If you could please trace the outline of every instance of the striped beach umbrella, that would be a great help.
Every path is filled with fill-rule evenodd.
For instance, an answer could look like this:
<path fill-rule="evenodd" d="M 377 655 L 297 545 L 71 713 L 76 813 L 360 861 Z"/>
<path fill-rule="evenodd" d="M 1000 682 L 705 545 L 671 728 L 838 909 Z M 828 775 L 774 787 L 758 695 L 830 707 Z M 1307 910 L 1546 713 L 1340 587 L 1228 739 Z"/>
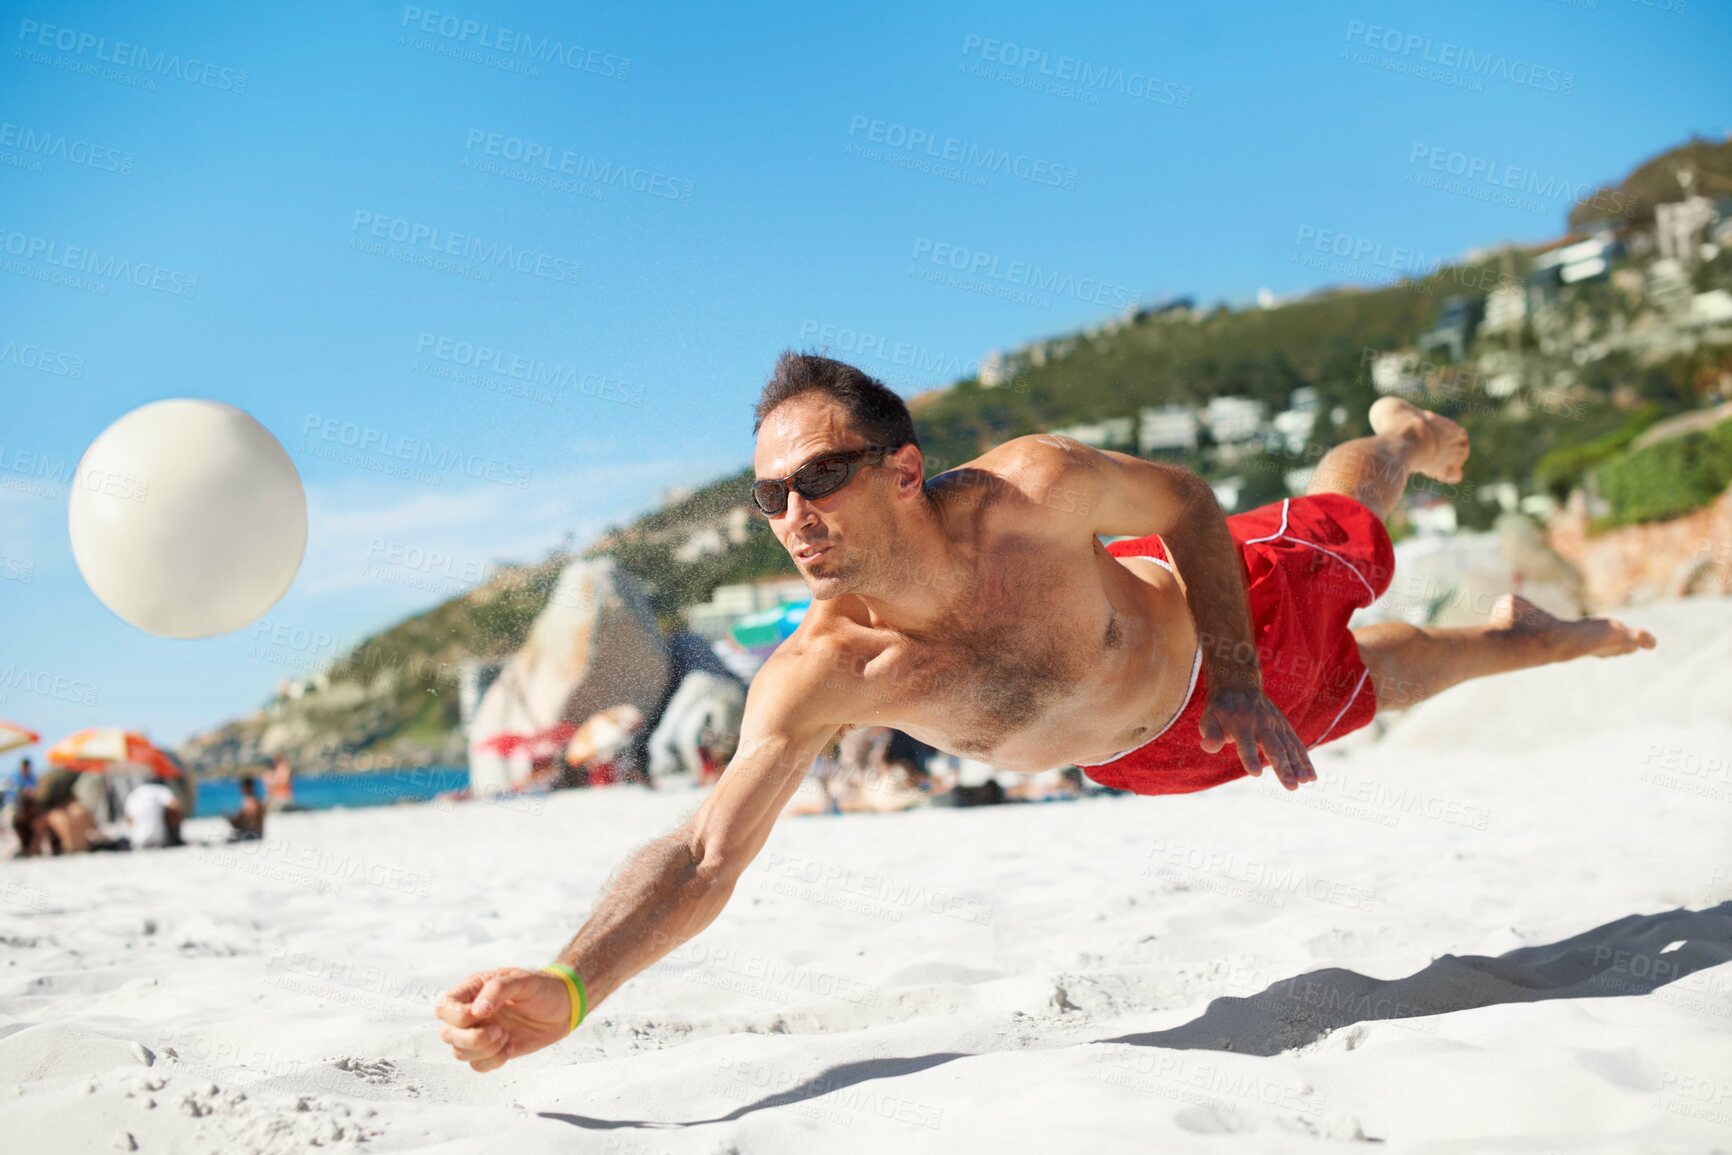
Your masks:
<path fill-rule="evenodd" d="M 40 742 L 40 734 L 16 723 L 0 720 L 0 754 Z"/>
<path fill-rule="evenodd" d="M 115 727 L 99 727 L 78 731 L 60 740 L 49 749 L 47 757 L 49 764 L 74 771 L 96 772 L 135 767 L 145 769 L 165 779 L 181 778 L 183 772 L 172 757 L 158 748 L 142 735 Z"/>

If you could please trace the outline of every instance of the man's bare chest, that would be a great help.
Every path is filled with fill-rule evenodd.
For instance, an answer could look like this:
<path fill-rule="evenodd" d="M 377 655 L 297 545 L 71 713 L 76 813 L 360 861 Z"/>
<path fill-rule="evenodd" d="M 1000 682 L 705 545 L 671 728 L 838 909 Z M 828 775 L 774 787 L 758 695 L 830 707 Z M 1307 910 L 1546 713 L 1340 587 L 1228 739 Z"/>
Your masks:
<path fill-rule="evenodd" d="M 1101 651 L 1122 645 L 1124 626 L 1085 556 L 1081 565 L 1060 565 L 1044 559 L 1021 559 L 1020 563 L 982 567 L 955 611 L 936 627 L 891 638 L 863 665 L 870 699 L 879 706 L 879 719 L 955 752 L 985 757 L 1021 730 L 1042 724 L 1087 694 L 1100 672 Z"/>

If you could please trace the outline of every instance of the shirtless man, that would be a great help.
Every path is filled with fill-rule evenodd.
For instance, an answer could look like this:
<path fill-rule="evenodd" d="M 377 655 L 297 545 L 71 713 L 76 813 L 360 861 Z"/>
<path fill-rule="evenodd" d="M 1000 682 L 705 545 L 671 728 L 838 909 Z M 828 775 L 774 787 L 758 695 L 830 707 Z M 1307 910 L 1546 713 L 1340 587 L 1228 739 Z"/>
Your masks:
<path fill-rule="evenodd" d="M 1379 399 L 1370 413 L 1374 435 L 1338 445 L 1319 461 L 1308 494 L 1227 519 L 1204 481 L 1187 471 L 1045 435 L 1018 438 L 927 482 L 907 407 L 891 391 L 842 362 L 785 353 L 757 406 L 754 498 L 815 597 L 804 622 L 761 669 L 749 690 L 739 749 L 719 782 L 687 823 L 632 855 L 553 967 L 484 970 L 439 996 L 441 1036 L 457 1058 L 484 1072 L 557 1041 L 631 977 L 703 930 L 720 912 L 815 757 L 848 725 L 892 725 L 939 748 L 1020 772 L 1076 764 L 1097 781 L 1144 794 L 1194 791 L 1271 768 L 1289 791 L 1315 778 L 1307 749 L 1367 724 L 1375 712 L 1408 705 L 1466 679 L 1589 655 L 1612 656 L 1655 645 L 1652 636 L 1610 620 L 1560 621 L 1517 597 L 1504 598 L 1485 625 L 1448 629 L 1384 623 L 1348 631 L 1348 617 L 1388 588 L 1394 557 L 1384 525 L 1412 473 L 1456 483 L 1470 447 L 1460 425 L 1395 398 Z M 1134 535 L 1104 547 L 1099 536 Z"/>

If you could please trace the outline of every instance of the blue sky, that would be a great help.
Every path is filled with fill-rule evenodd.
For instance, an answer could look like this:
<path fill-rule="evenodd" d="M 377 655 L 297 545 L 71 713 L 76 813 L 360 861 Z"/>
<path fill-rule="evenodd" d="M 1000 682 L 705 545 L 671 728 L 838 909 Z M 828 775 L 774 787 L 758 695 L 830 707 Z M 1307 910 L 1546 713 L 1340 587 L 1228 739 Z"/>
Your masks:
<path fill-rule="evenodd" d="M 665 487 L 704 481 L 750 458 L 749 403 L 780 348 L 825 345 L 910 392 L 955 378 L 988 351 L 1102 320 L 1126 300 L 1182 293 L 1234 302 L 1389 274 L 1396 248 L 1437 256 L 1560 234 L 1570 191 L 1611 179 L 1692 133 L 1721 137 L 1732 102 L 1732 15 L 1704 0 L 1505 0 L 1443 6 L 1401 2 L 923 6 L 709 5 L 612 12 L 551 3 L 233 5 L 183 2 L 158 8 L 63 1 L 0 5 L 0 535 L 0 714 L 56 736 L 81 725 L 124 723 L 167 742 L 258 706 L 281 678 L 305 673 L 369 632 L 450 596 L 496 558 L 527 559 L 650 507 Z M 106 612 L 78 578 L 65 533 L 66 477 L 91 438 L 135 405 L 174 395 L 214 397 L 246 408 L 284 441 L 307 486 L 311 523 L 308 556 L 293 589 L 259 624 L 224 638 L 187 642 L 145 636 Z M 437 468 L 397 477 L 381 452 L 341 460 L 343 440 L 365 436 L 460 454 L 497 480 Z M 1326 235 L 1378 253 L 1347 269 L 1304 256 Z M 56 283 L 66 263 L 95 262 L 79 282 Z"/>

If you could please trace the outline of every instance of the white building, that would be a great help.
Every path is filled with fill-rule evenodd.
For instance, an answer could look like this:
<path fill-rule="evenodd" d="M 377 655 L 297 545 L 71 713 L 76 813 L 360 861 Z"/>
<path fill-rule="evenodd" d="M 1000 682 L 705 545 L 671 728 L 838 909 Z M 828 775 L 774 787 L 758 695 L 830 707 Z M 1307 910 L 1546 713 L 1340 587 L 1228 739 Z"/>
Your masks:
<path fill-rule="evenodd" d="M 1526 318 L 1526 294 L 1520 285 L 1501 285 L 1491 291 L 1486 300 L 1485 312 L 1479 328 L 1482 333 L 1491 334 L 1520 330 Z"/>
<path fill-rule="evenodd" d="M 1135 439 L 1134 422 L 1131 417 L 1104 419 L 1098 422 L 1075 425 L 1050 431 L 1055 434 L 1069 437 L 1096 448 L 1114 448 L 1133 444 Z"/>
<path fill-rule="evenodd" d="M 697 527 L 673 552 L 674 559 L 687 565 L 705 556 L 723 553 L 729 546 L 743 543 L 747 537 L 751 515 L 745 506 L 736 506 L 729 509 L 718 521 Z"/>
<path fill-rule="evenodd" d="M 1681 262 L 1670 257 L 1654 261 L 1649 267 L 1646 296 L 1649 303 L 1667 311 L 1687 308 L 1692 294 L 1689 275 Z"/>
<path fill-rule="evenodd" d="M 999 387 L 1006 383 L 1014 373 L 1011 361 L 1006 355 L 998 351 L 991 351 L 981 359 L 977 381 L 984 387 Z"/>
<path fill-rule="evenodd" d="M 1194 407 L 1178 404 L 1155 407 L 1144 407 L 1139 414 L 1137 450 L 1144 455 L 1157 451 L 1196 450 L 1199 438 L 1200 421 Z"/>
<path fill-rule="evenodd" d="M 1576 283 L 1606 274 L 1610 267 L 1610 259 L 1617 247 L 1616 237 L 1608 233 L 1601 233 L 1584 240 L 1561 246 L 1535 258 L 1530 275 L 1556 269 L 1558 282 L 1565 285 Z"/>
<path fill-rule="evenodd" d="M 1318 413 L 1319 402 L 1317 388 L 1308 386 L 1294 390 L 1291 395 L 1289 408 L 1274 415 L 1271 423 L 1289 454 L 1300 454 L 1312 438 Z"/>
<path fill-rule="evenodd" d="M 672 555 L 675 561 L 685 564 L 689 564 L 703 557 L 723 553 L 726 547 L 721 530 L 714 526 L 705 526 L 696 530 L 683 542 L 674 549 Z"/>
<path fill-rule="evenodd" d="M 1732 294 L 1724 289 L 1717 289 L 1695 295 L 1690 302 L 1689 320 L 1691 324 L 1700 325 L 1722 324 L 1732 322 Z"/>
<path fill-rule="evenodd" d="M 1417 534 L 1429 536 L 1446 536 L 1454 534 L 1457 528 L 1457 516 L 1453 502 L 1438 500 L 1415 502 L 1407 511 L 1407 518 Z"/>
<path fill-rule="evenodd" d="M 1417 394 L 1423 390 L 1423 381 L 1419 373 L 1419 359 L 1417 354 L 1410 353 L 1380 353 L 1372 362 L 1371 374 L 1372 384 L 1379 394 Z"/>
<path fill-rule="evenodd" d="M 1262 430 L 1264 421 L 1264 407 L 1262 403 L 1248 397 L 1228 396 L 1212 398 L 1208 404 L 1205 417 L 1216 443 L 1233 444 L 1256 439 Z"/>
<path fill-rule="evenodd" d="M 1500 400 L 1513 396 L 1519 391 L 1521 383 L 1520 373 L 1513 371 L 1506 371 L 1488 375 L 1485 379 L 1484 390 L 1488 397 Z"/>
<path fill-rule="evenodd" d="M 1244 486 L 1244 478 L 1230 477 L 1211 485 L 1212 490 L 1223 510 L 1230 512 L 1234 511 L 1238 504 L 1240 494 Z"/>
<path fill-rule="evenodd" d="M 1678 261 L 1687 266 L 1695 264 L 1698 259 L 1699 250 L 1711 226 L 1719 216 L 1714 202 L 1703 196 L 1691 196 L 1681 201 L 1655 205 L 1655 233 L 1658 250 L 1662 257 Z"/>

